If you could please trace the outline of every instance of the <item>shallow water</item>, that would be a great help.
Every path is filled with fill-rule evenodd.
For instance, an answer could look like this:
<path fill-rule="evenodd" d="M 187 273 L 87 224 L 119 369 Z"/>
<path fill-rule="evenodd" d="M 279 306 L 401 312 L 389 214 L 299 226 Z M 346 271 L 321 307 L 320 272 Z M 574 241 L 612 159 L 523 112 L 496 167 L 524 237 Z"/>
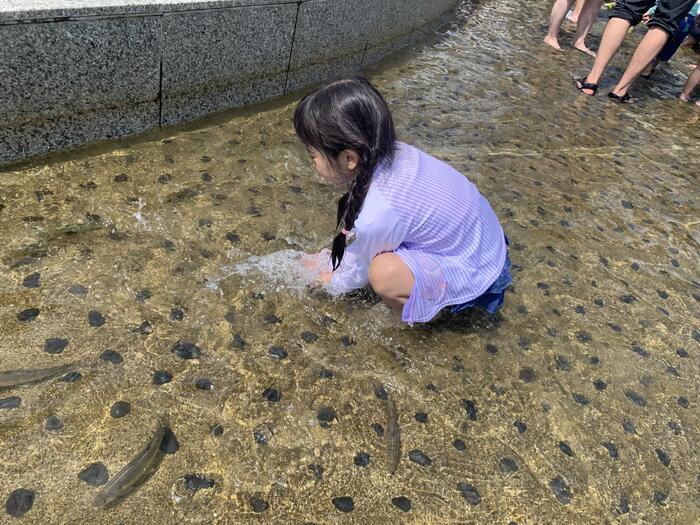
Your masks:
<path fill-rule="evenodd" d="M 541 45 L 548 4 L 504 0 L 466 4 L 447 26 L 368 72 L 392 106 L 402 139 L 452 163 L 474 181 L 491 202 L 511 240 L 515 283 L 499 316 L 471 314 L 412 329 L 396 328 L 369 293 L 338 301 L 305 291 L 306 273 L 291 269 L 300 252 L 324 248 L 334 228 L 335 190 L 318 182 L 290 127 L 294 97 L 183 127 L 41 160 L 1 172 L 0 371 L 82 362 L 79 381 L 52 380 L 0 391 L 0 498 L 21 488 L 34 492 L 33 506 L 22 518 L 31 523 L 606 523 L 694 523 L 700 515 L 699 403 L 700 329 L 698 146 L 700 113 L 674 100 L 692 57 L 682 54 L 653 81 L 637 85 L 642 107 L 622 107 L 576 94 L 568 74 L 585 72 L 589 59 L 572 51 L 556 53 Z M 160 416 L 175 434 L 155 472 L 132 495 L 104 511 L 90 507 L 101 486 L 142 450 L 155 431 Z M 387 473 L 387 409 L 383 388 L 396 400 L 402 454 L 395 475 Z M 634 35 L 608 74 L 617 79 L 638 35 Z M 354 511 L 343 513 L 332 500 L 352 497 Z M 178 358 L 195 350 L 200 349 L 199 359 Z M 206 378 L 214 388 L 196 388 Z M 350 500 L 334 500 L 346 511 Z"/>

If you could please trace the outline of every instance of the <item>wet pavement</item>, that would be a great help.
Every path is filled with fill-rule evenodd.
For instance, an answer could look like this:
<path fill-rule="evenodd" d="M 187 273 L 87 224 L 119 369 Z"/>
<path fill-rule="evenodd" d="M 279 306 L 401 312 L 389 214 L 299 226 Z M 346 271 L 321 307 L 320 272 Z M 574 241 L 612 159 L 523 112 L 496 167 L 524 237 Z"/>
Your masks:
<path fill-rule="evenodd" d="M 372 294 L 360 293 L 340 301 L 306 291 L 295 260 L 326 245 L 334 228 L 336 191 L 318 181 L 289 124 L 296 97 L 217 116 L 205 121 L 3 169 L 0 199 L 0 371 L 75 364 L 67 374 L 0 391 L 0 488 L 5 522 L 13 515 L 28 523 L 545 523 L 694 523 L 700 515 L 700 394 L 699 158 L 700 112 L 675 100 L 694 56 L 682 53 L 652 81 L 635 85 L 642 105 L 631 107 L 577 94 L 569 75 L 586 72 L 590 58 L 571 50 L 558 53 L 541 44 L 549 5 L 507 0 L 466 3 L 448 25 L 368 72 L 392 107 L 401 139 L 448 161 L 473 180 L 490 200 L 513 244 L 514 285 L 499 316 L 473 313 L 406 330 L 390 324 Z M 167 428 L 156 464 L 131 494 L 103 510 L 91 507 L 97 493 L 154 438 L 159 419 Z M 611 68 L 600 91 L 617 79 L 639 35 L 634 34 Z M 395 474 L 389 472 L 399 446 Z"/>

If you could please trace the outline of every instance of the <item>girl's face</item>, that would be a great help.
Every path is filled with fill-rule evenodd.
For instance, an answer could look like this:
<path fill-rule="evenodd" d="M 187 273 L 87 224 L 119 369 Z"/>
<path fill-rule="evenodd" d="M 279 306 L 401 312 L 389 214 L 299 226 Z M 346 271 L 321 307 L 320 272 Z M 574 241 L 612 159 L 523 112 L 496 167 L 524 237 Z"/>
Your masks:
<path fill-rule="evenodd" d="M 308 148 L 309 154 L 313 162 L 315 170 L 320 177 L 332 184 L 340 186 L 348 183 L 354 179 L 359 158 L 353 150 L 344 150 L 339 156 L 338 163 L 333 163 L 316 149 L 312 148 Z"/>

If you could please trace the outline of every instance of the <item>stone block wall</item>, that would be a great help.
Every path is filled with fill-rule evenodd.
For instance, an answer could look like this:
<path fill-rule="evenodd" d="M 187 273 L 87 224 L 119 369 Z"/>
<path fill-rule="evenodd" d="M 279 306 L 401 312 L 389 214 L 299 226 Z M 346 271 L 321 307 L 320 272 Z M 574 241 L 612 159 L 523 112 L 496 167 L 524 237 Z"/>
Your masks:
<path fill-rule="evenodd" d="M 144 0 L 6 0 L 0 4 L 0 165 L 98 140 L 127 136 L 154 128 L 192 120 L 214 112 L 262 101 L 339 75 L 352 73 L 420 37 L 422 27 L 433 22 L 456 4 L 458 0 L 176 0 L 161 2 Z"/>

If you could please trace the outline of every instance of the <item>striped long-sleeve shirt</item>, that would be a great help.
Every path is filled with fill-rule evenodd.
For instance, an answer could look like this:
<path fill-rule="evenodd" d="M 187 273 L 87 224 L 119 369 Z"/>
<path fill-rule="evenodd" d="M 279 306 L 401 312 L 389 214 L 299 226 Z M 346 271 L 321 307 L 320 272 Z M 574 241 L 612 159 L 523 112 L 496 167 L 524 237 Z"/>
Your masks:
<path fill-rule="evenodd" d="M 381 162 L 376 169 L 362 208 L 349 237 L 350 241 L 339 269 L 333 274 L 329 289 L 341 293 L 368 286 L 368 265 L 377 254 L 394 251 L 411 270 L 415 279 L 415 285 L 402 314 L 403 321 L 409 323 L 430 321 L 444 307 L 467 302 L 483 294 L 499 276 L 505 263 L 506 248 L 503 230 L 488 202 L 468 179 L 450 166 L 409 145 L 398 143 L 393 163 Z"/>

